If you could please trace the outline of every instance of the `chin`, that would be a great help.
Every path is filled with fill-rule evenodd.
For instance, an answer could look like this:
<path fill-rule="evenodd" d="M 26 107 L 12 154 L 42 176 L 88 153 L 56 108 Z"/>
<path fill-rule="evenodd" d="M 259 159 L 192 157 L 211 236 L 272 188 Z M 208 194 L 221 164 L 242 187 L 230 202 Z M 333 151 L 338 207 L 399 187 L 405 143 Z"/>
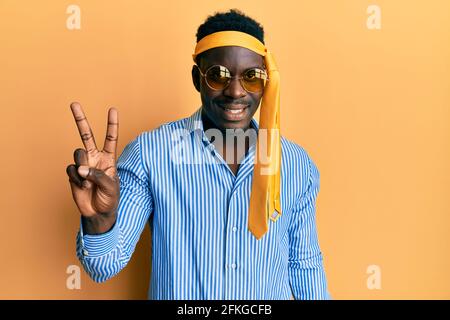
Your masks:
<path fill-rule="evenodd" d="M 240 129 L 244 129 L 248 128 L 250 124 L 250 120 L 246 121 L 234 122 L 223 122 L 221 123 L 221 127 L 224 129 L 235 129 L 233 130 Z"/>

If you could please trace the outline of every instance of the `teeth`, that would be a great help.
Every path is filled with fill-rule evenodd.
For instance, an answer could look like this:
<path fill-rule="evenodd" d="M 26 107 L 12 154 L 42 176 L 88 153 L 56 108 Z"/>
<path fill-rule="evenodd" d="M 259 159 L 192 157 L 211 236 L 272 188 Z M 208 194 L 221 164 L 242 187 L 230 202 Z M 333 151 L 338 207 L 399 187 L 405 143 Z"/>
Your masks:
<path fill-rule="evenodd" d="M 226 111 L 231 113 L 233 114 L 237 114 L 242 112 L 244 110 L 242 109 L 234 110 L 225 108 Z"/>

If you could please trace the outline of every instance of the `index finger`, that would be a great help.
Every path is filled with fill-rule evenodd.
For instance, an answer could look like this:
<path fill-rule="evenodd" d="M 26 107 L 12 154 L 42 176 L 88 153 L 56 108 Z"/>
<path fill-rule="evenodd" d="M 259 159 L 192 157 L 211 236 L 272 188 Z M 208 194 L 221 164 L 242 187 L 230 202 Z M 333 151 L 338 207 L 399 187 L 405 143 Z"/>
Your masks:
<path fill-rule="evenodd" d="M 97 149 L 97 148 L 93 134 L 86 117 L 84 113 L 80 104 L 75 102 L 70 105 L 75 120 L 82 140 L 84 145 L 87 152 L 90 152 Z"/>
<path fill-rule="evenodd" d="M 113 108 L 110 108 L 108 113 L 108 117 L 107 130 L 104 145 L 103 151 L 113 154 L 115 157 L 117 147 L 118 135 L 118 125 L 119 127 L 118 118 L 118 113 L 117 109 Z"/>

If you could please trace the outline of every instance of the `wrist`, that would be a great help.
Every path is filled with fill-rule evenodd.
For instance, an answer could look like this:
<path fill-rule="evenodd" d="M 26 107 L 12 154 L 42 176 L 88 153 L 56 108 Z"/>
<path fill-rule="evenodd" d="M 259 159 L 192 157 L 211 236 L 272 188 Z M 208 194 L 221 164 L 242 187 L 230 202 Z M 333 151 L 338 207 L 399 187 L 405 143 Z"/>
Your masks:
<path fill-rule="evenodd" d="M 93 235 L 104 234 L 112 229 L 116 221 L 116 212 L 107 213 L 99 214 L 89 217 L 82 216 L 82 222 L 84 234 Z"/>

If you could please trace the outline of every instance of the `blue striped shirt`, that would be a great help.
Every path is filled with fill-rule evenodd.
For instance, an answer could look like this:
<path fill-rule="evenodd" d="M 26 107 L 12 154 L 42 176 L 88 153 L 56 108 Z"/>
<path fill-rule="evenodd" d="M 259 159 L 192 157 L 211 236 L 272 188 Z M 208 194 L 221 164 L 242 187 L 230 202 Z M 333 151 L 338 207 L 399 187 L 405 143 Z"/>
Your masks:
<path fill-rule="evenodd" d="M 150 224 L 152 243 L 152 271 L 148 295 L 149 299 L 279 299 L 329 299 L 322 255 L 319 245 L 315 219 L 315 205 L 319 187 L 319 172 L 314 163 L 302 147 L 282 137 L 281 195 L 282 215 L 276 222 L 269 220 L 269 231 L 258 241 L 248 230 L 248 212 L 256 145 L 252 143 L 235 176 L 203 131 L 200 107 L 192 116 L 164 124 L 154 130 L 143 133 L 127 145 L 116 163 L 120 180 L 120 196 L 116 223 L 109 232 L 99 235 L 84 235 L 81 227 L 77 237 L 77 255 L 86 271 L 94 281 L 103 282 L 117 274 L 129 261 L 146 223 Z M 252 118 L 252 126 L 258 131 L 258 123 Z"/>

